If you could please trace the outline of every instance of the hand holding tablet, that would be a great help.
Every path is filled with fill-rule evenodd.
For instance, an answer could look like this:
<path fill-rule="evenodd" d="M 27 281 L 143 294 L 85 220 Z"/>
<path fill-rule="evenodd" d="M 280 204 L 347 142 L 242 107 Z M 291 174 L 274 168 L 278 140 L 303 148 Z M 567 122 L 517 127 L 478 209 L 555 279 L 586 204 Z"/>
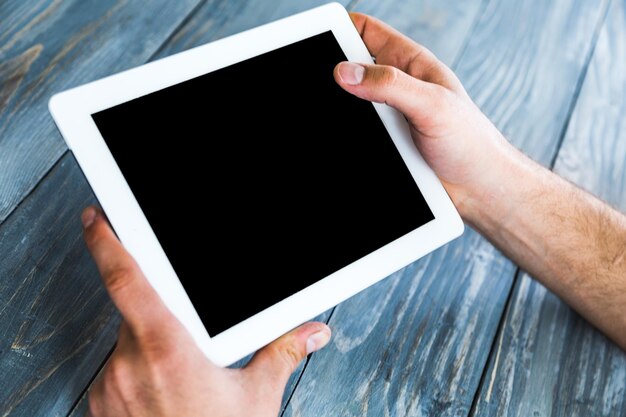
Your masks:
<path fill-rule="evenodd" d="M 463 225 L 443 187 L 415 149 L 405 119 L 390 107 L 361 100 L 342 90 L 333 80 L 333 70 L 340 61 L 373 62 L 343 7 L 331 4 L 61 93 L 51 99 L 50 111 L 117 233 L 167 307 L 188 330 L 203 352 L 218 365 L 228 365 L 463 233 Z M 199 199 L 210 203 L 201 213 L 196 212 Z M 206 246 L 195 245 L 197 235 L 206 236 Z"/>
<path fill-rule="evenodd" d="M 245 367 L 236 370 L 219 367 L 209 361 L 186 330 L 165 306 L 134 261 L 118 240 L 100 211 L 90 206 L 82 214 L 85 241 L 101 274 L 103 282 L 123 320 L 117 345 L 106 366 L 89 390 L 89 416 L 98 417 L 142 416 L 159 417 L 184 416 L 206 416 L 215 417 L 236 416 L 277 417 L 286 384 L 292 372 L 307 355 L 323 347 L 330 339 L 330 329 L 322 323 L 307 323 L 282 336 L 257 352 L 254 357 Z"/>

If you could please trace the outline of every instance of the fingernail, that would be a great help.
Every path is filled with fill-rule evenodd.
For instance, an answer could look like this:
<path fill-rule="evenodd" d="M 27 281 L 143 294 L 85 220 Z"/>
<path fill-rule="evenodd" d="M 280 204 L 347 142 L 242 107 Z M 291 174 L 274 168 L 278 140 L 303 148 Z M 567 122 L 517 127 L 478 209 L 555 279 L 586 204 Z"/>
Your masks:
<path fill-rule="evenodd" d="M 96 217 L 97 213 L 94 207 L 87 207 L 83 212 L 81 216 L 81 220 L 84 228 L 86 228 L 90 227 L 93 223 Z"/>
<path fill-rule="evenodd" d="M 329 329 L 325 327 L 325 329 L 313 334 L 309 337 L 307 341 L 306 346 L 307 355 L 317 351 L 326 346 L 330 339 L 331 333 Z"/>
<path fill-rule="evenodd" d="M 346 84 L 351 85 L 357 85 L 361 83 L 363 79 L 364 75 L 365 69 L 362 65 L 354 63 L 348 62 L 341 62 L 338 67 L 338 71 L 341 78 Z"/>

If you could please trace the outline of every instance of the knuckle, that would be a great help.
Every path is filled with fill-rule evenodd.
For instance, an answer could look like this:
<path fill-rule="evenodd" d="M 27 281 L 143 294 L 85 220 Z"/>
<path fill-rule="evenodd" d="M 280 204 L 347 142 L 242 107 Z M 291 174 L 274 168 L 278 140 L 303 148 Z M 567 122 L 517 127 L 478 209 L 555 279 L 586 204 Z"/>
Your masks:
<path fill-rule="evenodd" d="M 98 401 L 102 402 L 106 401 L 119 402 L 127 405 L 136 402 L 138 398 L 137 394 L 141 389 L 141 385 L 138 384 L 137 363 L 126 356 L 118 356 L 110 361 L 106 369 L 101 381 L 103 385 L 103 397 Z M 102 403 L 101 405 L 106 407 L 106 404 Z"/>
<path fill-rule="evenodd" d="M 145 322 L 143 325 L 135 325 L 134 330 L 138 338 L 138 343 L 140 344 L 142 351 L 149 355 L 153 355 L 155 360 L 166 359 L 176 355 L 180 351 L 181 347 L 180 341 L 185 339 L 184 329 L 181 327 L 180 323 L 167 312 L 167 314 L 157 314 L 153 317 L 154 321 Z"/>
<path fill-rule="evenodd" d="M 175 359 L 169 353 L 167 349 L 163 349 L 155 345 L 144 349 L 142 345 L 142 354 L 145 356 L 146 366 L 152 376 L 159 375 L 161 374 L 163 370 L 167 369 L 172 359 Z"/>
<path fill-rule="evenodd" d="M 303 355 L 292 345 L 288 345 L 279 349 L 279 354 L 281 358 L 285 363 L 290 373 L 293 373 L 301 360 Z"/>
<path fill-rule="evenodd" d="M 151 363 L 158 366 L 168 362 L 171 358 L 175 356 L 176 350 L 176 344 L 169 342 L 168 338 L 163 338 L 157 330 L 149 329 L 145 329 L 142 334 L 140 343 L 142 351 L 150 362 Z"/>
<path fill-rule="evenodd" d="M 92 417 L 97 417 L 101 415 L 101 408 L 102 410 L 101 404 L 101 400 L 99 396 L 97 395 L 92 391 L 89 393 L 88 400 L 88 407 L 89 413 L 88 415 Z"/>
<path fill-rule="evenodd" d="M 431 105 L 435 110 L 441 111 L 445 109 L 449 106 L 452 101 L 452 92 L 445 88 L 437 85 L 434 85 L 430 95 Z"/>
<path fill-rule="evenodd" d="M 115 292 L 120 291 L 130 283 L 135 272 L 135 270 L 132 266 L 126 265 L 117 265 L 102 273 L 107 287 L 110 291 Z"/>
<path fill-rule="evenodd" d="M 441 62 L 431 50 L 426 47 L 422 45 L 419 45 L 418 51 L 416 55 L 418 55 L 421 63 L 431 63 L 431 65 L 436 64 Z"/>
<path fill-rule="evenodd" d="M 151 382 L 154 387 L 160 387 L 165 385 L 165 381 L 169 379 L 170 376 L 178 373 L 185 368 L 185 352 L 177 352 L 171 348 L 171 345 L 165 345 L 155 339 L 150 346 L 142 346 L 141 349 L 145 362 L 145 370 Z"/>
<path fill-rule="evenodd" d="M 107 368 L 102 378 L 103 389 L 107 396 L 114 395 L 112 396 L 120 397 L 131 389 L 128 385 L 133 379 L 131 370 L 125 365 L 118 360 L 112 360 L 107 366 Z"/>
<path fill-rule="evenodd" d="M 449 88 L 454 83 L 455 77 L 454 73 L 444 64 L 439 62 L 432 65 L 429 76 L 430 82 Z"/>
<path fill-rule="evenodd" d="M 85 239 L 89 247 L 92 248 L 100 247 L 107 242 L 106 236 L 102 233 L 100 228 L 96 227 L 92 227 L 85 235 Z"/>
<path fill-rule="evenodd" d="M 379 73 L 377 83 L 386 88 L 393 87 L 396 83 L 399 75 L 399 71 L 396 67 L 388 66 L 382 69 Z"/>

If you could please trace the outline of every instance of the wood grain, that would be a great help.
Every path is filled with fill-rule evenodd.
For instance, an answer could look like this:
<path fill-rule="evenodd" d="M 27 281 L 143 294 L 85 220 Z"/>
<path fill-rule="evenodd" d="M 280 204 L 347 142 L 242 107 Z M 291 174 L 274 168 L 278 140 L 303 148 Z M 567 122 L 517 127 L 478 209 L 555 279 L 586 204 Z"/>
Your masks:
<path fill-rule="evenodd" d="M 1 381 L 0 400 L 0 416 L 65 416 L 94 374 L 94 367 L 101 363 L 113 344 L 118 321 L 117 316 L 100 282 L 97 272 L 83 244 L 79 215 L 82 208 L 96 201 L 71 155 L 67 155 L 3 225 L 0 231 L 0 250 L 3 260 L 0 264 L 0 368 Z"/>
<path fill-rule="evenodd" d="M 286 411 L 285 416 L 356 415 L 389 416 L 463 416 L 468 414 L 511 286 L 516 268 L 489 244 L 470 230 L 462 238 L 336 308 L 330 322 L 336 334 L 331 347 L 313 357 Z M 493 0 L 483 10 L 458 61 L 457 72 L 477 102 L 515 144 L 544 164 L 549 164 L 558 147 L 560 134 L 566 122 L 594 40 L 594 29 L 603 15 L 605 2 L 568 0 L 545 2 L 539 0 L 520 2 Z M 433 37 L 446 37 L 445 33 L 432 33 Z"/>
<path fill-rule="evenodd" d="M 275 1 L 269 8 L 266 2 L 256 1 L 242 3 L 218 0 L 206 2 L 187 22 L 160 50 L 157 56 L 161 57 L 223 37 L 325 3 L 319 0 L 292 2 L 294 1 Z M 438 42 L 438 52 L 446 59 L 450 59 L 460 48 L 482 2 L 480 0 L 457 5 L 456 3 L 451 7 L 429 1 L 415 1 L 411 3 L 420 10 L 428 12 L 428 16 L 438 16 L 437 23 L 433 26 L 433 20 L 425 16 L 418 26 L 407 21 L 400 27 L 425 39 L 429 33 L 431 40 L 439 39 L 431 29 L 444 30 L 444 26 L 454 21 L 460 23 L 453 26 L 459 38 L 449 38 L 447 42 Z M 375 2 L 361 2 L 358 10 L 379 16 L 382 10 L 394 15 L 402 11 L 394 8 L 375 6 Z M 288 399 L 305 366 L 301 366 L 290 379 L 283 399 L 283 403 Z"/>
<path fill-rule="evenodd" d="M 87 413 L 89 409 L 88 391 L 85 391 L 78 402 L 71 410 L 67 417 L 83 417 L 87 416 Z"/>
<path fill-rule="evenodd" d="M 298 383 L 299 379 L 309 363 L 310 359 L 313 355 L 312 353 L 311 355 L 301 362 L 291 375 L 286 385 L 283 395 L 281 407 L 281 413 L 285 409 L 286 405 Z M 317 321 L 327 323 L 332 315 L 332 310 L 329 310 L 314 318 L 310 321 Z M 231 368 L 243 368 L 252 358 L 254 354 L 251 354 L 232 365 Z"/>
<path fill-rule="evenodd" d="M 0 92 L 0 113 L 3 110 L 20 85 L 24 77 L 28 72 L 32 63 L 37 59 L 43 49 L 42 44 L 36 44 L 20 55 L 10 60 L 0 63 L 0 80 L 3 80 Z"/>
<path fill-rule="evenodd" d="M 65 414 L 78 398 L 91 378 L 98 369 L 103 359 L 114 343 L 116 332 L 117 315 L 105 299 L 95 305 L 101 309 L 98 313 L 98 320 L 107 324 L 98 330 L 90 329 L 94 332 L 91 336 L 99 340 L 98 345 L 88 345 L 81 348 L 94 356 L 93 362 L 81 364 L 82 366 L 74 369 L 81 377 L 82 386 L 77 386 L 64 397 Z M 28 67 L 33 61 L 37 54 L 41 52 L 40 47 L 30 49 L 18 59 L 14 59 L 0 67 L 3 74 L 10 74 L 19 73 L 22 77 L 7 78 L 12 82 L 3 84 L 3 91 L 11 91 L 6 95 L 14 101 L 15 97 L 11 98 L 19 85 L 28 73 Z M 42 407 L 47 400 L 44 396 L 33 398 L 29 391 L 22 389 L 21 385 L 15 387 L 9 386 L 7 390 L 11 404 L 19 404 L 27 400 L 30 405 L 27 412 L 15 407 L 11 408 L 12 415 L 36 415 L 34 414 L 27 414 L 38 406 Z M 247 13 L 249 21 L 254 21 L 255 18 L 264 16 L 268 19 L 278 18 L 294 11 L 298 8 L 303 9 L 313 5 L 303 2 L 297 5 L 285 1 L 282 6 L 278 5 L 273 9 L 264 8 L 273 12 L 259 16 L 259 12 L 261 3 L 249 3 L 250 9 Z M 24 379 L 23 383 L 16 379 L 15 383 L 20 383 L 28 387 L 28 381 L 33 381 L 37 378 L 32 374 L 38 372 L 40 368 L 45 364 L 33 362 L 31 366 L 24 369 L 20 368 L 20 364 L 13 362 L 6 362 L 3 369 L 5 375 L 18 375 Z M 74 259 L 75 255 L 62 245 L 56 245 L 55 236 L 53 232 L 45 242 L 32 242 L 32 245 L 46 245 L 50 247 L 51 252 L 50 256 L 56 259 L 66 259 L 70 262 L 77 261 L 77 268 L 81 266 L 80 259 Z M 51 200 L 49 204 L 69 204 L 74 207 L 76 216 L 80 208 L 84 206 L 84 201 L 77 200 L 73 190 L 60 189 L 57 193 L 52 193 L 46 196 Z M 51 311 L 62 311 L 67 307 L 58 301 L 55 294 L 40 294 L 37 301 Z M 200 19 L 210 21 L 213 14 L 219 15 L 223 12 L 222 8 L 226 7 L 233 2 L 222 2 L 220 8 L 216 2 L 207 2 L 202 10 Z M 138 19 L 139 13 L 135 10 L 126 10 L 127 16 L 121 16 L 113 13 L 109 21 L 103 22 L 101 26 L 112 25 L 119 25 L 119 20 L 126 20 L 132 22 Z M 150 52 L 156 51 L 158 46 L 155 42 L 150 49 L 144 45 L 145 53 L 127 58 L 124 65 L 131 65 L 139 63 L 147 58 Z M 81 280 L 80 276 L 55 276 L 48 277 L 54 285 L 58 285 L 61 280 L 68 285 L 74 280 Z M 80 171 L 74 165 L 71 171 L 72 181 L 88 189 Z M 7 245 L 22 238 L 17 232 L 7 233 L 3 225 L 0 230 L 6 238 Z M 23 116 L 24 120 L 40 117 L 40 113 L 44 113 L 47 119 L 47 111 L 45 107 L 38 112 L 28 107 L 28 114 Z M 170 47 L 162 49 L 171 53 L 188 47 L 173 41 L 166 44 Z M 58 169 L 55 169 L 44 181 L 41 187 L 48 187 L 48 183 L 57 183 Z M 93 73 L 84 68 L 85 76 L 96 79 L 102 68 L 92 69 Z M 29 221 L 23 217 L 28 215 L 20 210 L 12 214 L 11 218 L 18 219 L 23 222 Z M 158 33 L 168 26 L 163 24 L 159 31 L 155 30 L 151 27 L 143 27 L 149 32 L 156 32 L 151 39 L 158 40 Z M 15 180 L 11 178 L 2 178 L 0 173 L 0 186 L 14 184 Z M 236 31 L 241 28 L 232 29 L 228 22 L 229 18 L 224 20 L 222 27 L 224 31 L 232 30 Z M 97 62 L 96 58 L 101 59 L 108 53 L 111 57 L 119 56 L 119 51 L 106 52 L 105 50 L 102 57 L 91 58 Z M 48 388 L 45 380 L 40 391 L 49 390 L 49 395 L 55 396 L 54 388 Z M 58 329 L 56 334 L 59 341 L 70 335 L 64 334 L 64 329 Z M 30 300 L 24 298 L 22 307 L 14 307 L 15 311 L 25 310 Z M 84 50 L 78 50 L 73 53 L 86 59 L 90 57 Z M 245 11 L 236 6 L 233 12 L 239 16 L 245 16 Z M 21 169 L 16 173 L 23 174 L 25 170 L 31 169 L 30 165 L 25 167 L 23 163 Z M 158 25 L 158 20 L 164 20 L 164 16 L 154 17 L 155 21 L 150 25 Z M 56 18 L 75 18 L 75 16 L 68 16 L 67 12 Z M 53 350 L 48 359 L 51 363 L 55 361 Z M 297 372 L 289 384 L 294 384 L 298 376 Z M 110 29 L 102 29 L 102 36 L 110 32 Z M 67 79 L 72 79 L 72 74 L 62 74 Z M 88 316 L 82 318 L 86 323 L 92 319 Z M 44 142 L 40 147 L 45 151 L 47 146 Z M 72 21 L 72 25 L 79 26 L 80 22 Z M 79 408 L 84 408 L 84 402 L 80 402 Z M 161 13 L 168 13 L 167 6 Z M 115 41 L 123 43 L 125 39 L 120 39 Z M 34 250 L 33 246 L 24 250 Z M 25 262 L 26 267 L 33 264 Z M 114 70 L 114 65 L 107 68 Z M 11 288 L 7 280 L 7 288 Z M 185 33 L 191 33 L 188 28 Z M 131 38 L 129 33 L 125 38 Z M 246 18 L 238 21 L 245 22 Z M 259 25 L 265 21 L 258 21 Z M 32 297 L 37 296 L 34 291 Z M 38 291 L 44 291 L 40 287 Z M 59 415 L 64 414 L 60 410 Z M 13 152 L 12 158 L 16 157 Z M 66 380 L 70 377 L 65 375 Z M 173 16 L 178 15 L 172 12 Z M 31 34 L 30 37 L 37 37 Z M 1 141 L 0 146 L 4 146 Z M 65 148 L 61 146 L 61 151 Z M 64 409 L 60 406 L 59 410 Z M 80 74 L 74 76 L 80 77 Z"/>
<path fill-rule="evenodd" d="M 273 0 L 269 2 L 265 0 L 234 1 L 230 0 L 209 0 L 200 7 L 193 15 L 160 49 L 157 57 L 162 57 L 237 33 L 308 9 L 328 3 L 324 0 Z M 339 0 L 339 4 L 347 5 L 348 0 Z"/>
<path fill-rule="evenodd" d="M 368 14 L 382 19 L 387 23 L 416 41 L 423 44 L 436 53 L 437 57 L 448 65 L 453 65 L 468 39 L 468 35 L 480 11 L 486 2 L 481 0 L 463 1 L 418 0 L 398 1 L 386 1 L 363 0 L 353 3 L 355 11 Z"/>
<path fill-rule="evenodd" d="M 525 273 L 516 285 L 515 291 L 487 369 L 474 416 L 572 416 L 626 416 L 626 354 L 608 340 L 544 287 Z M 584 84 L 555 165 L 555 172 L 597 195 L 622 210 L 626 209 L 626 1 L 618 0 L 613 2 L 599 37 Z"/>
<path fill-rule="evenodd" d="M 0 3 L 0 224 L 40 180 L 66 150 L 65 144 L 58 133 L 47 110 L 48 100 L 53 93 L 145 62 L 201 0 L 184 0 L 180 1 L 154 0 L 147 2 L 136 0 L 7 0 Z"/>
<path fill-rule="evenodd" d="M 105 369 L 104 363 L 97 374 L 93 379 L 89 387 L 85 389 L 82 395 L 67 417 L 86 417 L 89 409 L 89 390 L 95 381 L 99 379 L 103 373 Z"/>
<path fill-rule="evenodd" d="M 294 2 L 286 0 L 273 2 L 271 7 L 264 1 L 235 2 L 227 0 L 210 0 L 201 5 L 167 42 L 162 45 L 154 58 L 159 58 L 245 30 L 328 2 L 321 0 L 311 0 Z M 283 407 L 289 398 L 299 379 L 308 361 L 304 361 L 296 370 L 288 381 L 283 398 Z M 72 415 L 80 415 L 86 408 L 86 397 L 82 397 Z M 314 319 L 326 322 L 330 316 L 330 310 Z M 250 357 L 236 363 L 234 367 L 243 367 Z"/>
<path fill-rule="evenodd" d="M 286 386 L 282 401 L 281 412 L 284 408 L 299 379 L 301 374 L 308 364 L 309 358 L 306 358 L 296 369 L 291 376 Z M 86 389 L 85 392 L 71 412 L 68 417 L 83 417 L 88 409 L 88 392 Z M 231 368 L 240 368 L 245 366 L 249 362 L 253 355 L 250 355 L 245 358 L 232 365 Z M 331 311 L 328 311 L 313 319 L 315 321 L 327 322 L 330 317 Z M 97 377 L 93 379 L 97 381 Z"/>
<path fill-rule="evenodd" d="M 324 415 L 467 415 L 512 282 L 515 267 L 475 233 L 468 231 L 464 238 L 409 267 L 337 308 L 330 321 L 336 335 L 330 348 L 312 356 L 285 413 L 293 416 Z M 0 222 L 6 217 L 64 150 L 45 111 L 46 94 L 139 63 L 154 54 L 162 56 L 322 3 L 315 1 L 206 1 L 164 45 L 163 40 L 198 2 L 78 1 L 43 0 L 23 1 L 0 1 Z M 0 415 L 66 415 L 98 368 L 114 341 L 118 319 L 104 294 L 79 237 L 78 212 L 92 198 L 71 156 L 65 156 L 27 200 L 0 227 L 0 253 L 6 260 L 0 266 L 0 322 L 7 335 L 0 333 Z M 592 46 L 594 30 L 608 1 L 568 0 L 515 2 L 502 0 L 380 2 L 365 0 L 356 3 L 357 8 L 392 22 L 456 67 L 471 94 L 516 144 L 546 165 L 554 156 Z M 521 399 L 507 400 L 506 405 L 536 402 L 536 395 L 547 395 L 532 384 L 546 377 L 550 381 L 542 387 L 578 388 L 563 396 L 576 403 L 557 402 L 556 415 L 622 415 L 624 375 L 621 354 L 559 303 L 549 303 L 550 294 L 541 295 L 541 288 L 524 277 L 514 291 L 520 301 L 516 331 L 524 333 L 526 301 L 539 301 L 540 313 L 528 313 L 537 320 L 568 316 L 568 333 L 563 337 L 581 352 L 563 349 L 562 357 L 551 356 L 554 327 L 546 327 L 534 340 L 546 340 L 532 355 L 548 359 L 535 361 L 532 373 L 522 367 L 531 353 L 520 344 L 532 339 L 519 337 L 507 362 L 517 375 L 502 377 L 498 366 L 492 392 L 512 398 L 511 383 L 526 389 Z M 616 117 L 603 119 L 601 107 L 591 121 L 574 115 L 558 165 L 570 175 L 591 161 L 599 176 L 582 173 L 577 182 L 591 176 L 587 188 L 600 187 L 610 196 L 606 175 L 618 186 L 625 184 L 623 165 L 605 163 L 612 156 L 625 154 L 621 130 L 624 88 L 610 98 Z M 566 150 L 576 122 L 580 128 L 616 135 L 621 141 L 579 142 L 568 157 Z M 623 21 L 608 32 L 605 58 L 618 68 L 626 60 L 614 37 L 624 40 Z M 592 103 L 597 92 L 610 93 L 619 76 L 612 73 L 611 83 L 600 80 L 585 102 Z M 605 145 L 609 147 L 578 160 L 582 148 Z M 548 365 L 555 358 L 561 361 L 557 380 Z M 496 343 L 500 353 L 507 347 L 507 331 Z M 82 415 L 84 405 L 81 401 L 72 416 Z M 607 79 L 608 65 L 596 74 Z M 516 409 L 492 407 L 513 413 Z"/>

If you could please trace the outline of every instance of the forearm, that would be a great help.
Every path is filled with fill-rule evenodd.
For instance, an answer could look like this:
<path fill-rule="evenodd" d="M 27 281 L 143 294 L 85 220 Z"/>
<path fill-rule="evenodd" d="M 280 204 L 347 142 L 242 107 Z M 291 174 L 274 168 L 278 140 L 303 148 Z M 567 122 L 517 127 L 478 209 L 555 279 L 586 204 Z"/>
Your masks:
<path fill-rule="evenodd" d="M 492 184 L 484 184 L 478 198 L 466 198 L 462 205 L 461 211 L 467 222 L 483 234 L 516 263 L 563 299 L 582 315 L 626 350 L 626 217 L 604 203 L 513 150 L 496 168 L 502 174 L 491 177 Z"/>
<path fill-rule="evenodd" d="M 376 66 L 342 62 L 334 70 L 335 81 L 346 91 L 366 100 L 387 104 L 402 113 L 410 125 L 412 138 L 424 159 L 437 174 L 465 220 L 485 235 L 506 254 L 616 341 L 626 350 L 626 222 L 624 216 L 531 161 L 512 147 L 472 101 L 456 76 L 429 51 L 376 20 L 356 13 L 352 18 L 371 55 L 376 56 Z"/>

